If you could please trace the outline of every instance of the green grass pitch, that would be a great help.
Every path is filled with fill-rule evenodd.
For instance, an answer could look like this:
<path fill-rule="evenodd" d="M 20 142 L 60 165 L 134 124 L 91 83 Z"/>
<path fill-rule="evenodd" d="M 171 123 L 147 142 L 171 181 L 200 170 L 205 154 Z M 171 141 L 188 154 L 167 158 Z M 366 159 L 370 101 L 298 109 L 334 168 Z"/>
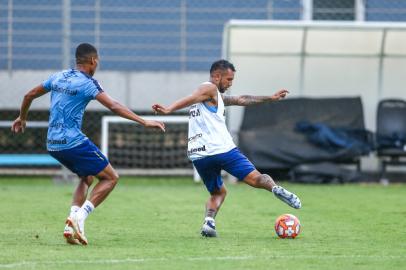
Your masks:
<path fill-rule="evenodd" d="M 56 185 L 49 179 L 4 178 L 0 178 L 0 269 L 223 269 L 381 269 L 406 269 L 406 185 L 391 185 L 386 187 L 374 184 L 322 185 L 302 185 L 282 183 L 300 196 L 303 206 L 300 210 L 291 209 L 267 191 L 254 189 L 244 184 L 228 184 L 228 196 L 216 220 L 216 224 L 219 237 L 214 239 L 204 239 L 199 235 L 204 213 L 204 204 L 208 195 L 203 185 L 193 183 L 191 179 L 125 178 L 118 185 L 105 202 L 91 214 L 86 223 L 86 234 L 89 240 L 89 246 L 71 246 L 66 244 L 62 236 L 65 219 L 68 212 L 74 185 Z M 300 219 L 303 232 L 295 239 L 278 239 L 273 228 L 275 218 L 284 213 L 292 213 Z"/>

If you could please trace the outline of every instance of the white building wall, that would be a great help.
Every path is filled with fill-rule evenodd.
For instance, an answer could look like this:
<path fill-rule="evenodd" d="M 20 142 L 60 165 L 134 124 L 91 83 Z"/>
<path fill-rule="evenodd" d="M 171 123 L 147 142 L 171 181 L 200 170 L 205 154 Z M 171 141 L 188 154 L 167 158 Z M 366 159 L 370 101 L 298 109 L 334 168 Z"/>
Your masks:
<path fill-rule="evenodd" d="M 235 95 L 245 94 L 262 95 L 269 95 L 282 88 L 290 90 L 289 97 L 331 97 L 358 96 L 362 98 L 366 128 L 372 131 L 376 130 L 376 113 L 378 102 L 384 98 L 399 98 L 406 99 L 406 82 L 404 74 L 406 69 L 406 24 L 399 24 L 331 22 L 307 22 L 237 21 L 231 21 L 224 29 L 223 55 L 235 64 L 237 71 L 234 84 L 230 92 Z M 244 108 L 238 107 L 233 107 L 228 110 L 229 125 L 235 139 L 241 124 Z M 363 170 L 377 170 L 377 162 L 375 156 L 363 160 Z"/>

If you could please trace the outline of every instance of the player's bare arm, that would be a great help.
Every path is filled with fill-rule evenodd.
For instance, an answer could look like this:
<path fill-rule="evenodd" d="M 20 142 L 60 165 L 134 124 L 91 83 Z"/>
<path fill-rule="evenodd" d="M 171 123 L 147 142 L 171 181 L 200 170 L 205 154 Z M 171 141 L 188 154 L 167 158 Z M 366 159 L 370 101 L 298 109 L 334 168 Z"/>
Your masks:
<path fill-rule="evenodd" d="M 217 93 L 216 86 L 212 84 L 202 84 L 199 88 L 190 95 L 186 97 L 179 99 L 169 106 L 166 107 L 160 104 L 155 104 L 151 107 L 156 113 L 161 114 L 169 114 L 173 112 L 190 106 L 199 102 L 215 100 Z"/>
<path fill-rule="evenodd" d="M 162 130 L 163 131 L 165 131 L 165 128 L 164 123 L 160 122 L 161 121 L 146 120 L 139 116 L 133 112 L 128 108 L 112 98 L 107 94 L 107 93 L 103 92 L 96 96 L 96 98 L 100 103 L 113 112 L 118 115 L 122 117 L 139 123 L 145 127 L 150 128 L 158 128 Z"/>
<path fill-rule="evenodd" d="M 28 114 L 29 109 L 33 100 L 47 93 L 43 86 L 42 85 L 38 85 L 28 92 L 24 97 L 20 110 L 20 114 L 18 118 L 14 121 L 11 130 L 16 133 L 23 132 L 24 132 L 26 125 Z"/>
<path fill-rule="evenodd" d="M 288 90 L 282 89 L 275 93 L 274 95 L 270 96 L 257 96 L 247 95 L 233 96 L 223 95 L 223 99 L 225 106 L 237 105 L 238 106 L 246 106 L 258 104 L 266 102 L 275 101 L 281 100 L 281 99 L 285 98 L 288 93 L 289 93 Z"/>

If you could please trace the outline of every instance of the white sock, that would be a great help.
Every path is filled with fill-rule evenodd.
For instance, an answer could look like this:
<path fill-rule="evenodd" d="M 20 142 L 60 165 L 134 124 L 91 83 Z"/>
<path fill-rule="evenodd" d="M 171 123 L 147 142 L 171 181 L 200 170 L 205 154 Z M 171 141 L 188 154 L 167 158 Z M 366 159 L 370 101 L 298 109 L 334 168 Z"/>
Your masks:
<path fill-rule="evenodd" d="M 82 206 L 76 213 L 78 220 L 79 226 L 82 233 L 84 233 L 84 222 L 85 220 L 88 216 L 94 209 L 95 208 L 93 204 L 88 200 L 86 200 L 84 204 Z"/>
<path fill-rule="evenodd" d="M 205 221 L 210 221 L 214 223 L 215 222 L 214 218 L 210 217 L 205 217 Z"/>
<path fill-rule="evenodd" d="M 94 209 L 95 208 L 93 204 L 88 200 L 85 201 L 85 202 L 77 212 L 77 217 L 78 215 L 79 220 L 83 220 L 83 222 Z"/>
<path fill-rule="evenodd" d="M 76 205 L 72 205 L 70 211 L 69 217 L 73 217 L 73 216 L 80 208 L 80 207 Z"/>

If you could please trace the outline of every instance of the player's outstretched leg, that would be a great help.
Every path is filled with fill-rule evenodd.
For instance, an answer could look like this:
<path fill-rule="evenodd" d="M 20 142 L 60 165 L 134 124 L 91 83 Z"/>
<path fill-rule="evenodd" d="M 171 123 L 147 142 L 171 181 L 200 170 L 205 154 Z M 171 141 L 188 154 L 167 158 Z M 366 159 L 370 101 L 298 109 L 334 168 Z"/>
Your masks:
<path fill-rule="evenodd" d="M 282 187 L 275 184 L 273 180 L 269 175 L 260 173 L 255 169 L 242 180 L 247 183 L 247 184 L 256 188 L 260 188 L 265 189 L 273 193 L 276 197 L 295 209 L 301 208 L 301 202 L 299 198 L 294 193 L 290 192 Z"/>
<path fill-rule="evenodd" d="M 206 204 L 206 212 L 204 222 L 201 231 L 201 235 L 205 237 L 217 237 L 217 234 L 215 224 L 215 218 L 226 196 L 227 192 L 224 183 L 219 190 L 212 191 L 209 199 Z"/>

